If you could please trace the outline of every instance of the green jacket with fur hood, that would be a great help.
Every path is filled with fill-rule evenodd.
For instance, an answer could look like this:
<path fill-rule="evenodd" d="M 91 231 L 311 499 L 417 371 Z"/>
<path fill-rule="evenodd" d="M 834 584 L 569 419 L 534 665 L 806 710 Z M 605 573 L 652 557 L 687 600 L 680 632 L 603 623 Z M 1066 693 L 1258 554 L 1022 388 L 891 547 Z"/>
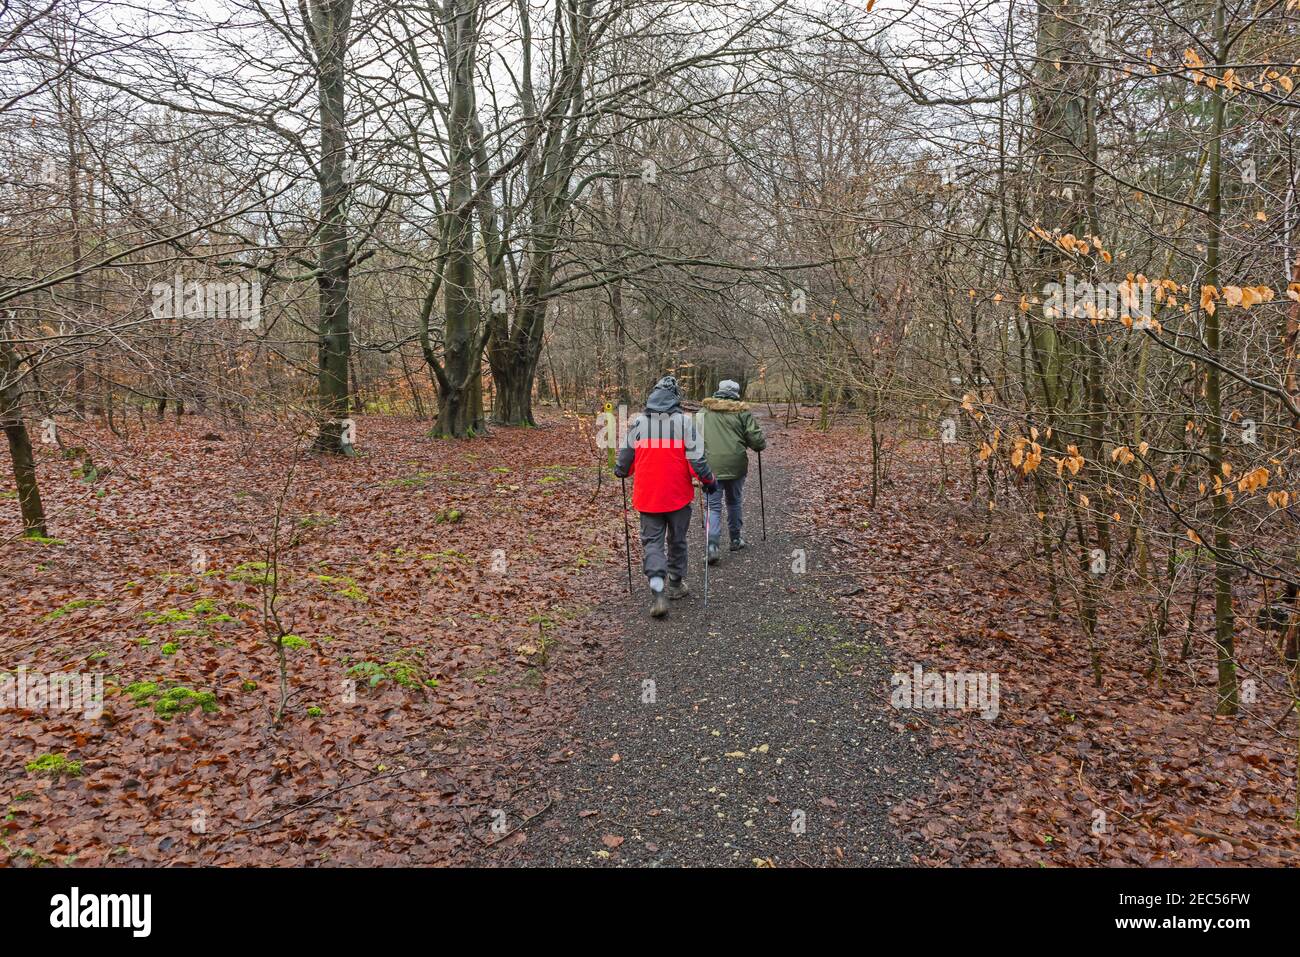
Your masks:
<path fill-rule="evenodd" d="M 748 472 L 747 450 L 762 451 L 766 445 L 764 433 L 744 401 L 712 397 L 702 400 L 703 409 L 694 417 L 703 440 L 706 457 L 717 479 L 736 479 L 745 477 Z"/>

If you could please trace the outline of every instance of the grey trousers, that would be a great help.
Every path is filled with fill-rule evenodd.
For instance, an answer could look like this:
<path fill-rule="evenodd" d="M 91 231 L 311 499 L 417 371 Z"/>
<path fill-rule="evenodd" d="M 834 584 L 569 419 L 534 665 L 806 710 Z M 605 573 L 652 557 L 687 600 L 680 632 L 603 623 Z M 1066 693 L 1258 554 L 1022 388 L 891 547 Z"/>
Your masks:
<path fill-rule="evenodd" d="M 725 496 L 730 540 L 735 541 L 741 537 L 743 525 L 743 489 L 746 477 L 735 479 L 724 479 L 718 480 L 719 491 L 707 496 L 708 516 L 708 536 L 710 544 L 719 544 L 721 535 L 722 505 Z"/>
<path fill-rule="evenodd" d="M 687 570 L 687 537 L 690 527 L 692 509 L 689 504 L 678 510 L 666 513 L 640 513 L 640 524 L 644 572 L 648 578 L 670 575 L 675 578 L 683 578 Z"/>

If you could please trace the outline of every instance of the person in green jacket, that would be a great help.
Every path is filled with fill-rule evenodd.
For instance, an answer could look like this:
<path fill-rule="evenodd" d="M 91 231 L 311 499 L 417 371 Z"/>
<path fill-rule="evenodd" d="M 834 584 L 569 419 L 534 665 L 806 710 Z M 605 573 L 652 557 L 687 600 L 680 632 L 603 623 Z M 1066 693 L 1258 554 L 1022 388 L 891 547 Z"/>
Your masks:
<path fill-rule="evenodd" d="M 731 552 L 743 549 L 747 544 L 743 537 L 743 488 L 748 472 L 748 450 L 760 452 L 767 446 L 764 433 L 746 403 L 740 400 L 740 387 L 734 380 L 723 380 L 713 397 L 703 400 L 703 408 L 696 416 L 696 423 L 703 441 L 705 454 L 717 480 L 717 490 L 706 495 L 708 522 L 708 562 L 714 565 L 719 559 L 723 499 L 726 501 Z"/>

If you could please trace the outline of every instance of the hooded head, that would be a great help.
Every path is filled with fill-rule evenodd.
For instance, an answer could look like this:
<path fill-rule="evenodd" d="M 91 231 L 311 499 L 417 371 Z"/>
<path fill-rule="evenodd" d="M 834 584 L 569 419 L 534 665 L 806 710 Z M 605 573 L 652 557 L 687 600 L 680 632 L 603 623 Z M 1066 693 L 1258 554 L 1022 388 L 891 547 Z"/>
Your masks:
<path fill-rule="evenodd" d="M 740 396 L 740 385 L 735 381 L 730 379 L 721 381 L 714 397 L 721 399 L 739 400 Z"/>
<path fill-rule="evenodd" d="M 675 377 L 668 375 L 659 379 L 651 392 L 646 404 L 647 411 L 654 412 L 670 412 L 680 406 L 680 389 Z"/>

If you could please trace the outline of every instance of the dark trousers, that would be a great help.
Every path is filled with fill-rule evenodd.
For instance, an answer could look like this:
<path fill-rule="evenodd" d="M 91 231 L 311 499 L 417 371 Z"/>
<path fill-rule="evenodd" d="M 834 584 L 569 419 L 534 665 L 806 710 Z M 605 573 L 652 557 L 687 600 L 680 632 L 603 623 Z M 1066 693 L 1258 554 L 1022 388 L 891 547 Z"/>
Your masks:
<path fill-rule="evenodd" d="M 708 516 L 708 537 L 711 544 L 720 543 L 723 500 L 726 500 L 729 536 L 732 541 L 741 538 L 743 525 L 743 491 L 745 477 L 734 479 L 718 479 L 719 491 L 707 496 Z"/>
<path fill-rule="evenodd" d="M 643 563 L 644 572 L 648 578 L 670 575 L 675 578 L 683 578 L 687 570 L 687 536 L 690 528 L 691 508 L 690 504 L 673 512 L 661 513 L 640 513 L 640 527 L 644 558 Z"/>

